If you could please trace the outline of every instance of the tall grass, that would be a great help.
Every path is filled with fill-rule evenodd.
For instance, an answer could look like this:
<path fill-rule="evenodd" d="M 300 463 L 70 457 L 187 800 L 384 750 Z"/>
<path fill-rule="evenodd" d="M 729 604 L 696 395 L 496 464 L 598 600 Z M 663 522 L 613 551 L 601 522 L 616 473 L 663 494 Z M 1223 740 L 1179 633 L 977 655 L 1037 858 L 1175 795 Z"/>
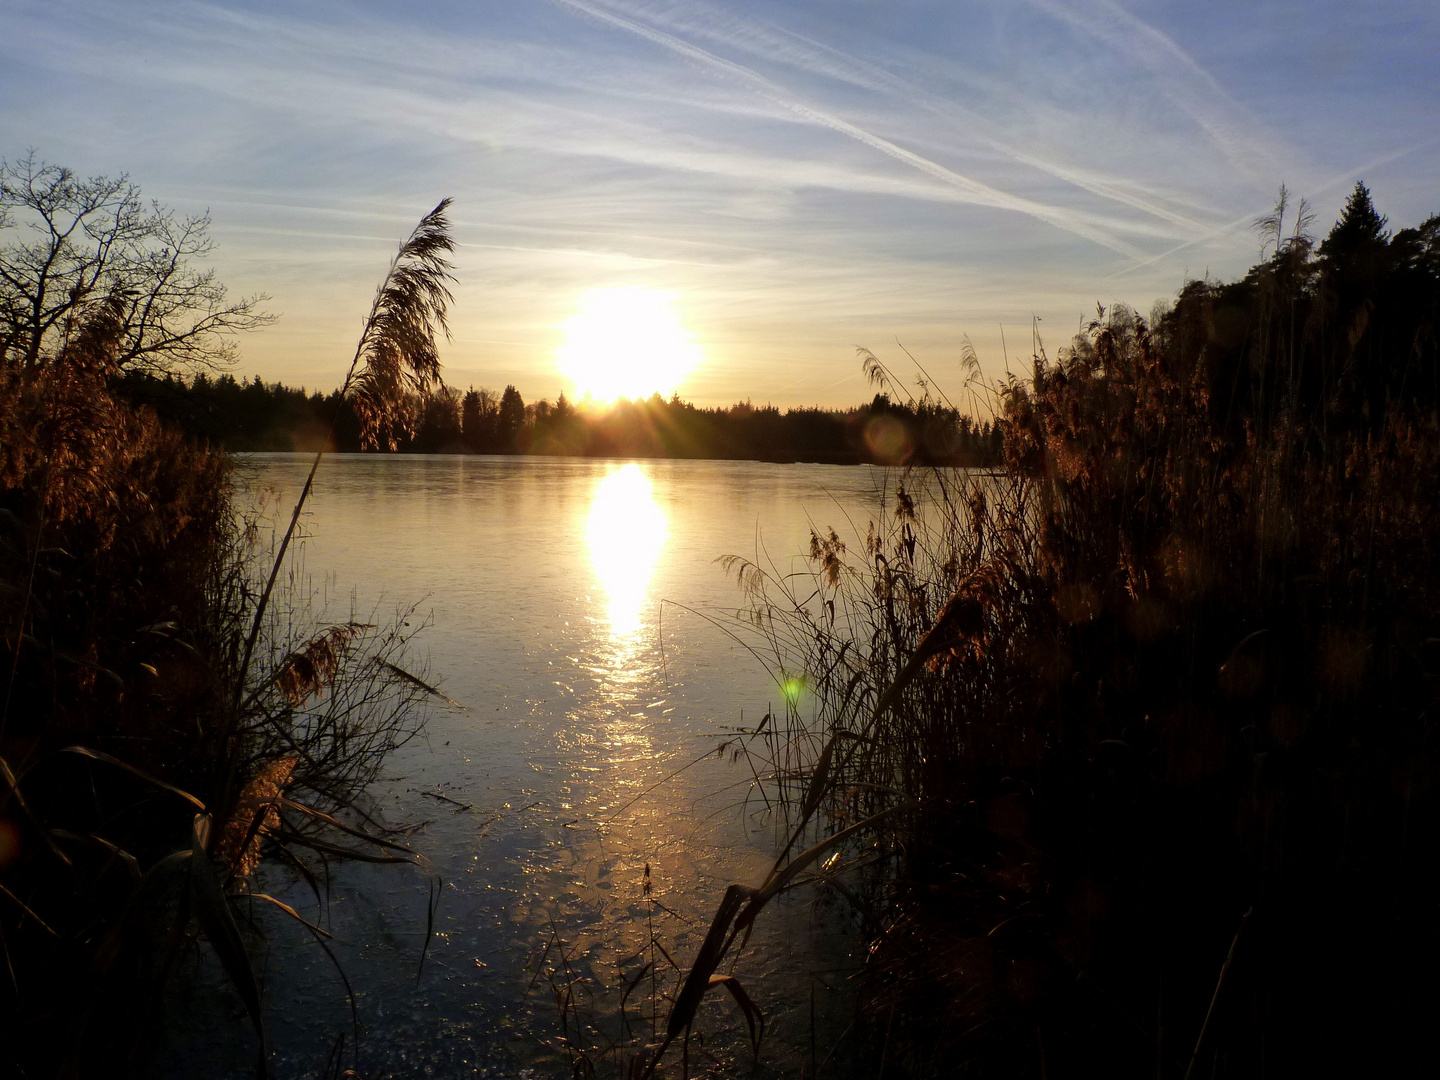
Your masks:
<path fill-rule="evenodd" d="M 259 596 L 245 643 L 236 685 L 236 701 L 244 691 L 245 680 L 266 610 L 328 443 L 332 442 L 341 407 L 348 404 L 359 418 L 362 444 L 377 445 L 384 440 L 393 450 L 399 433 L 412 434 L 417 418 L 410 410 L 417 395 L 422 397 L 441 382 L 436 336 L 445 333 L 452 267 L 446 256 L 453 250 L 447 215 L 450 199 L 445 199 L 423 218 L 398 251 L 378 287 L 336 402 L 329 433 L 315 457 L 273 560 L 271 572 Z"/>
<path fill-rule="evenodd" d="M 691 972 L 698 992 L 769 884 L 814 876 L 844 892 L 872 931 L 858 1017 L 884 1075 L 1257 1075 L 1389 1070 L 1421 1056 L 1427 999 L 1409 991 L 1433 972 L 1438 950 L 1425 884 L 1435 871 L 1433 728 L 1440 674 L 1440 533 L 1440 218 L 1391 237 L 1361 187 L 1324 245 L 1266 218 L 1267 258 L 1236 284 L 1194 282 L 1146 320 L 1120 304 L 1100 311 L 1055 361 L 1037 346 L 1032 376 L 994 388 L 1006 440 L 1006 468 L 995 473 L 909 472 L 864 538 L 816 530 L 809 575 L 781 576 L 745 561 L 731 564 L 752 598 L 747 619 L 790 694 L 765 752 L 794 831 L 768 883 L 729 892 Z M 682 993 L 670 1015 L 679 1032 L 694 1018 Z"/>
<path fill-rule="evenodd" d="M 56 354 L 37 368 L 6 364 L 0 371 L 0 608 L 5 634 L 4 709 L 0 732 L 0 1061 L 26 1076 L 128 1075 L 144 1071 L 165 986 L 202 939 L 223 966 L 256 1033 L 257 1072 L 268 1073 L 263 1004 L 248 953 L 244 899 L 278 908 L 304 925 L 327 951 L 325 930 L 283 902 L 256 890 L 254 870 L 262 855 L 277 859 L 311 887 L 321 908 L 327 863 L 334 859 L 406 864 L 424 862 L 371 812 L 364 794 L 390 752 L 418 731 L 438 690 L 410 667 L 410 615 L 320 627 L 284 570 L 305 497 L 295 507 L 288 528 L 268 550 L 257 518 L 236 512 L 227 457 L 186 439 L 115 395 L 119 322 L 104 300 L 80 307 Z M 443 261 L 426 277 L 449 243 L 441 204 L 402 248 L 376 297 L 347 382 L 376 432 L 408 422 L 390 409 L 416 379 L 424 389 L 437 376 L 434 331 L 443 324 Z"/>

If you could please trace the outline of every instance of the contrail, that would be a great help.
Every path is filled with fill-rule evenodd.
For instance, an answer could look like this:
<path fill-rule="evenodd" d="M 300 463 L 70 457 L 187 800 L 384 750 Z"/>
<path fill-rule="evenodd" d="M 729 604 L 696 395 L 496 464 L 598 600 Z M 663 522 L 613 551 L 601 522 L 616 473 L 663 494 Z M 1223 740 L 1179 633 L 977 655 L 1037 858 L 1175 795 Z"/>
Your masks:
<path fill-rule="evenodd" d="M 1416 143 L 1380 156 L 1334 176 L 1311 188 L 1306 194 L 1315 195 L 1346 183 L 1373 169 L 1387 164 L 1433 145 L 1440 139 L 1433 139 Z M 1218 238 L 1240 226 L 1254 221 L 1267 210 L 1262 208 L 1235 219 L 1201 236 L 1183 243 L 1160 254 L 1136 263 L 1105 276 L 1100 280 L 1110 280 L 1151 265 L 1190 247 Z"/>
<path fill-rule="evenodd" d="M 1073 9 L 1076 5 L 1055 0 L 1029 0 L 1033 4 L 1084 33 L 1115 48 L 1159 78 L 1167 88 L 1167 97 L 1209 135 L 1231 164 L 1253 181 L 1272 174 L 1283 165 L 1271 143 L 1277 140 L 1246 129 L 1257 126 L 1212 75 L 1169 36 L 1112 0 L 1091 0 L 1081 5 L 1086 9 L 1084 15 Z"/>
<path fill-rule="evenodd" d="M 958 119 L 969 125 L 960 129 L 1014 160 L 1105 199 L 1166 221 L 1191 234 L 1205 230 L 1203 223 L 1126 189 L 1124 185 L 1027 151 L 1006 141 L 994 132 L 994 125 L 968 108 L 951 101 L 945 101 L 868 60 L 790 30 L 763 27 L 727 14 L 720 23 L 713 20 L 708 32 L 726 45 L 861 89 L 890 96 L 953 125 Z"/>
<path fill-rule="evenodd" d="M 1075 221 L 1058 208 L 1013 195 L 958 173 L 840 118 L 799 101 L 780 86 L 754 70 L 715 55 L 678 37 L 623 17 L 580 0 L 555 0 L 561 4 L 639 36 L 692 60 L 731 75 L 745 83 L 762 96 L 814 124 L 842 134 L 926 174 L 959 191 L 976 204 L 1022 213 L 1084 238 L 1130 259 L 1144 258 L 1144 252 L 1082 222 Z"/>

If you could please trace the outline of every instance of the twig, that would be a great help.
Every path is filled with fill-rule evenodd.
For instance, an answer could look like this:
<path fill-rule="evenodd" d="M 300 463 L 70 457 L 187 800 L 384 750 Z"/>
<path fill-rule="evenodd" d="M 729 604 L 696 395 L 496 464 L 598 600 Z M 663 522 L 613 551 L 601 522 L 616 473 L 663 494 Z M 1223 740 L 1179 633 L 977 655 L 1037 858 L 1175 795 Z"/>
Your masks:
<path fill-rule="evenodd" d="M 1246 911 L 1222 965 L 1215 989 L 1193 1053 L 1185 1074 L 1185 1080 L 1189 1080 L 1192 1076 L 1210 1030 L 1227 976 L 1234 960 L 1239 942 L 1253 911 L 1253 907 Z"/>

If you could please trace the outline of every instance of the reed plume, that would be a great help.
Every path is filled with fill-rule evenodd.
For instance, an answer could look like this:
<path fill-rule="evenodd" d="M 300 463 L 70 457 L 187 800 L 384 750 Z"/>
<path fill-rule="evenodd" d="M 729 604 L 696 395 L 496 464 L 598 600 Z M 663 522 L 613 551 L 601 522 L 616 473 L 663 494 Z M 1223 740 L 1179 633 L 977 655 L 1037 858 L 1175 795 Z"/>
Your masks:
<path fill-rule="evenodd" d="M 253 777 L 243 790 L 229 819 L 221 831 L 215 852 L 216 862 L 229 869 L 233 880 L 243 881 L 253 874 L 261 859 L 261 842 L 265 835 L 275 832 L 280 826 L 280 802 L 299 758 L 293 755 L 273 760 Z"/>
<path fill-rule="evenodd" d="M 330 627 L 297 650 L 287 655 L 272 681 L 290 708 L 299 708 L 309 697 L 321 694 L 335 679 L 340 670 L 342 660 L 354 640 L 375 627 L 371 624 L 350 622 Z"/>
<path fill-rule="evenodd" d="M 412 432 L 415 420 L 408 407 L 406 390 L 423 395 L 442 383 L 436 336 L 448 336 L 447 311 L 453 297 L 449 287 L 454 279 L 448 256 L 454 249 L 447 213 L 452 200 L 445 198 L 423 218 L 398 251 L 376 293 L 337 401 L 337 411 L 349 399 L 361 420 L 362 443 L 395 449 L 397 431 Z M 243 654 L 233 694 L 237 708 L 244 695 L 245 679 L 273 589 L 325 450 L 318 450 L 277 552 L 266 584 L 258 600 Z M 332 418 L 327 443 L 333 439 L 336 416 Z"/>

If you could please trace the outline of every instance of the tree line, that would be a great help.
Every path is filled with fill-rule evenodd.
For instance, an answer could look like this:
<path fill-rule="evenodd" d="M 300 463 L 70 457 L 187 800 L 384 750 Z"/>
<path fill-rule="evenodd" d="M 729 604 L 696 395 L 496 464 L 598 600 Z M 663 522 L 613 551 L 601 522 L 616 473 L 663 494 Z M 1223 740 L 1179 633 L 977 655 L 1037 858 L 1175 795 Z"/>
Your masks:
<path fill-rule="evenodd" d="M 699 458 L 838 463 L 989 465 L 1000 460 L 1000 429 L 987 420 L 978 421 L 927 395 L 906 401 L 878 392 L 869 403 L 847 409 L 781 408 L 745 402 L 722 408 L 702 408 L 676 397 L 622 400 L 599 409 L 579 409 L 565 397 L 526 403 L 513 384 L 502 390 L 444 388 L 407 400 L 408 415 L 381 442 L 400 452 Z M 363 450 L 359 417 L 337 390 L 326 394 L 253 379 L 201 372 L 190 378 L 132 370 L 123 378 L 124 395 L 199 438 L 234 451 L 296 451 L 327 445 L 342 453 Z"/>

